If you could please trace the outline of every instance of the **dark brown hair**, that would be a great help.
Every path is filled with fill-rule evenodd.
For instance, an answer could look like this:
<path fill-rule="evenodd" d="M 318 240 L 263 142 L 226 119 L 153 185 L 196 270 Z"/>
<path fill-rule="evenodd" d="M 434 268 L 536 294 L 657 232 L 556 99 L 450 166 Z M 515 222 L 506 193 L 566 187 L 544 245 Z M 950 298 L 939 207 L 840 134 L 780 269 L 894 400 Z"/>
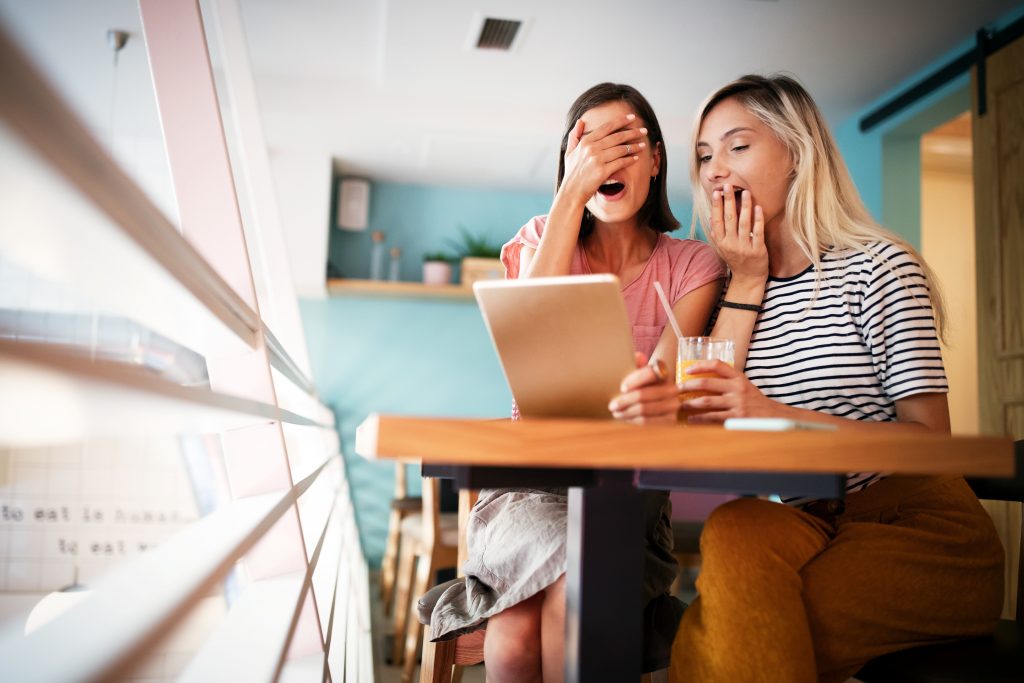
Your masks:
<path fill-rule="evenodd" d="M 596 107 L 614 101 L 624 101 L 647 128 L 652 151 L 660 148 L 660 161 L 658 175 L 652 178 L 647 198 L 637 215 L 640 226 L 647 226 L 658 232 L 665 233 L 676 229 L 679 225 L 669 206 L 666 189 L 667 153 L 659 123 L 650 104 L 635 88 L 625 84 L 601 83 L 590 88 L 578 97 L 567 112 L 565 131 L 562 136 L 556 185 L 556 191 L 561 185 L 565 172 L 565 156 L 569 134 L 583 114 Z M 594 216 L 585 208 L 581 224 L 581 235 L 587 235 L 593 227 Z"/>

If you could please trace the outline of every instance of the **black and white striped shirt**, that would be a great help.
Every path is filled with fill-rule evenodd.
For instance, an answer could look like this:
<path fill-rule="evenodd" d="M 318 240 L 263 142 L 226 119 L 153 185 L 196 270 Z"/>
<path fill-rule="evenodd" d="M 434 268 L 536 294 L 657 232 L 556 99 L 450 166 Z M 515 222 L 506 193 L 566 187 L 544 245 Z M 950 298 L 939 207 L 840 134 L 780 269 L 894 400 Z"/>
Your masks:
<path fill-rule="evenodd" d="M 820 288 L 815 299 L 816 280 L 813 265 L 798 275 L 786 278 L 769 278 L 760 316 L 753 330 L 744 371 L 748 378 L 768 397 L 790 405 L 857 420 L 894 421 L 896 417 L 895 401 L 919 393 L 948 391 L 927 283 L 922 269 L 914 256 L 894 244 L 879 242 L 867 246 L 875 258 L 852 249 L 827 253 L 822 257 Z M 847 493 L 863 489 L 885 476 L 878 473 L 855 473 L 847 476 Z M 782 500 L 791 506 L 811 502 L 804 497 Z"/>

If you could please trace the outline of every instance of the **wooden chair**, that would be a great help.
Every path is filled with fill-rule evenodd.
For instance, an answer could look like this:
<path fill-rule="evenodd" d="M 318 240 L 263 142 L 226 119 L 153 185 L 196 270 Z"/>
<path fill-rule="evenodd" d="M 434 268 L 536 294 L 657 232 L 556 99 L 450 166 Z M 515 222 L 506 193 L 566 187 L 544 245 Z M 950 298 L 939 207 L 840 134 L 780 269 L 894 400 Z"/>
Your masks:
<path fill-rule="evenodd" d="M 431 605 L 435 604 L 443 590 L 442 586 L 437 589 L 432 596 L 422 595 L 417 603 L 417 615 L 423 627 L 422 632 L 424 634 L 420 682 L 436 683 L 460 683 L 463 666 L 478 664 L 484 660 L 483 648 L 485 628 L 453 640 L 435 643 L 425 637 L 429 626 L 429 612 L 433 610 L 424 608 L 424 598 Z M 462 577 L 462 569 L 468 556 L 466 541 L 466 531 L 469 515 L 478 498 L 479 491 L 464 489 L 459 491 L 458 526 L 459 532 L 458 555 L 458 575 Z"/>
<path fill-rule="evenodd" d="M 381 581 L 381 601 L 384 614 L 391 614 L 395 592 L 395 580 L 401 543 L 401 524 L 409 515 L 422 513 L 422 497 L 408 495 L 406 464 L 396 463 L 395 472 L 394 495 L 390 505 L 391 509 L 389 521 L 389 528 L 384 555 L 382 560 Z"/>
<path fill-rule="evenodd" d="M 1018 556 L 1016 607 L 1016 620 L 1000 620 L 994 636 L 918 647 L 886 655 L 872 660 L 856 674 L 856 678 L 864 683 L 939 683 L 1024 681 L 1024 564 Z M 967 479 L 968 483 L 980 499 L 1024 502 L 1024 441 L 1016 441 L 1015 446 L 1016 473 L 1013 479 Z M 1024 526 L 1021 527 L 1021 542 L 1024 549 Z"/>
<path fill-rule="evenodd" d="M 402 678 L 403 683 L 411 682 L 417 659 L 417 653 L 422 634 L 418 619 L 409 615 L 412 601 L 428 591 L 438 570 L 453 569 L 457 566 L 459 542 L 458 514 L 440 512 L 440 481 L 436 479 L 424 479 L 422 489 L 422 511 L 420 516 L 410 515 L 401 524 L 402 543 L 399 560 L 395 609 L 392 663 L 403 665 Z"/>

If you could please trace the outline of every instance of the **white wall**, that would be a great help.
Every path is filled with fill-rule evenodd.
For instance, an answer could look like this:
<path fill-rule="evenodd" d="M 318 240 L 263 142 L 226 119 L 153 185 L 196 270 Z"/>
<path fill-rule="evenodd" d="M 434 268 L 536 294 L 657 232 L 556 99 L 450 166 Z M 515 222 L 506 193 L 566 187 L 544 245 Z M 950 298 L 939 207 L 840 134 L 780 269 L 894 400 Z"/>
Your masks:
<path fill-rule="evenodd" d="M 272 149 L 270 153 L 271 168 L 278 193 L 284 240 L 287 245 L 290 268 L 298 297 L 317 297 L 325 296 L 325 277 L 331 189 L 332 163 L 330 156 L 324 151 L 282 150 Z"/>
<path fill-rule="evenodd" d="M 950 386 L 949 400 L 952 432 L 962 434 L 978 434 L 977 330 L 973 186 L 969 157 L 957 163 L 931 161 L 926 154 L 922 164 L 921 193 L 921 234 L 923 255 L 936 274 L 941 284 L 946 306 L 947 335 L 943 348 L 943 357 Z"/>

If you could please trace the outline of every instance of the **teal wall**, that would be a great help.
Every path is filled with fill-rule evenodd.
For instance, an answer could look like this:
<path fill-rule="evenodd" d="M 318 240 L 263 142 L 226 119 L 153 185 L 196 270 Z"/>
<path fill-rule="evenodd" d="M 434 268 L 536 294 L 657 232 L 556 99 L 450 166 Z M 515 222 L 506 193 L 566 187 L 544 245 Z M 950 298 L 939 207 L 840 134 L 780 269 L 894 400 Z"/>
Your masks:
<path fill-rule="evenodd" d="M 510 414 L 511 397 L 482 320 L 473 301 L 406 300 L 345 296 L 321 300 L 301 300 L 300 305 L 315 381 L 323 401 L 335 412 L 364 551 L 371 564 L 379 563 L 387 530 L 389 504 L 393 489 L 393 464 L 366 461 L 354 453 L 354 429 L 372 412 L 416 415 L 501 417 Z"/>
<path fill-rule="evenodd" d="M 489 242 L 501 245 L 532 216 L 548 212 L 552 194 L 545 192 L 511 191 L 413 185 L 381 182 L 372 182 L 368 229 L 357 232 L 331 229 L 329 241 L 329 260 L 334 267 L 345 278 L 368 278 L 370 272 L 369 259 L 372 232 L 378 230 L 384 233 L 387 247 L 397 246 L 401 248 L 400 279 L 404 281 L 422 281 L 422 257 L 425 252 L 454 251 L 446 240 L 458 239 L 460 225 L 473 235 L 486 237 Z"/>

